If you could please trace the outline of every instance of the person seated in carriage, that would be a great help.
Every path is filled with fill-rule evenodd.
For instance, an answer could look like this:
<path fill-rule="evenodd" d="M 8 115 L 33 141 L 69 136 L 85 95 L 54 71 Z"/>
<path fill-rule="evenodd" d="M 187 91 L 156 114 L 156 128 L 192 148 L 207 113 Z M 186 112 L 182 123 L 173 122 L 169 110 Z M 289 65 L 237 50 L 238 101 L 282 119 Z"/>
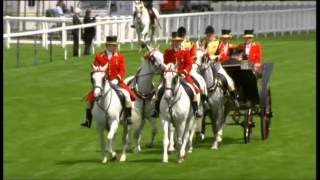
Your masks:
<path fill-rule="evenodd" d="M 166 50 L 164 54 L 164 64 L 173 63 L 178 65 L 178 74 L 186 81 L 188 85 L 191 89 L 194 94 L 193 93 L 192 107 L 194 111 L 195 116 L 197 117 L 201 117 L 201 113 L 198 109 L 198 104 L 200 103 L 200 99 L 198 95 L 200 91 L 200 90 L 195 84 L 192 78 L 191 77 L 190 73 L 192 66 L 193 60 L 189 50 L 187 50 L 181 46 L 183 39 L 177 32 L 172 32 L 171 47 L 171 48 L 166 49 Z M 162 81 L 160 85 L 159 85 L 155 103 L 155 107 L 154 112 L 151 117 L 158 117 L 159 115 L 159 109 L 160 103 L 162 96 L 164 93 L 164 86 Z"/>
<path fill-rule="evenodd" d="M 150 19 L 150 23 L 152 27 L 153 26 L 155 25 L 155 20 L 156 16 L 153 10 L 153 0 L 142 0 L 142 1 L 144 5 L 148 11 Z M 133 22 L 135 19 L 137 14 L 136 10 L 133 15 Z M 133 25 L 131 25 L 132 28 L 136 28 L 135 27 L 134 23 Z"/>
<path fill-rule="evenodd" d="M 205 56 L 211 60 L 216 62 L 218 61 L 221 63 L 229 60 L 230 58 L 230 48 L 233 48 L 237 46 L 230 43 L 231 34 L 231 30 L 222 29 L 222 33 L 219 41 L 214 34 L 214 29 L 212 26 L 208 26 L 206 29 L 205 33 L 207 37 L 207 41 L 206 42 L 202 42 L 202 44 L 206 49 L 207 52 Z M 218 69 L 218 73 L 224 76 L 227 82 L 229 94 L 233 100 L 235 108 L 239 108 L 238 95 L 237 95 L 233 80 L 232 79 L 226 72 L 224 68 L 220 65 L 219 64 L 217 71 Z"/>
<path fill-rule="evenodd" d="M 120 91 L 124 94 L 125 98 L 125 114 L 127 115 L 126 119 L 128 124 L 131 124 L 131 115 L 132 101 L 135 101 L 137 99 L 136 95 L 130 88 L 130 87 L 125 84 L 123 80 L 124 80 L 126 72 L 126 64 L 124 55 L 118 51 L 118 47 L 117 36 L 106 36 L 106 50 L 97 53 L 94 60 L 93 64 L 96 66 L 103 66 L 108 64 L 108 68 L 106 70 L 107 77 L 113 87 Z M 82 126 L 90 128 L 91 126 L 92 117 L 91 110 L 95 99 L 93 93 L 92 88 L 87 95 L 86 100 L 88 104 L 86 111 L 86 118 L 85 122 L 80 125 Z"/>
<path fill-rule="evenodd" d="M 243 37 L 245 42 L 241 44 L 238 46 L 238 50 L 240 50 L 240 55 L 238 56 L 238 60 L 249 60 L 254 66 L 253 71 L 257 78 L 261 76 L 261 65 L 262 49 L 260 44 L 256 42 L 253 41 L 254 33 L 253 35 L 254 31 L 253 29 L 250 30 L 244 30 L 244 34 Z"/>

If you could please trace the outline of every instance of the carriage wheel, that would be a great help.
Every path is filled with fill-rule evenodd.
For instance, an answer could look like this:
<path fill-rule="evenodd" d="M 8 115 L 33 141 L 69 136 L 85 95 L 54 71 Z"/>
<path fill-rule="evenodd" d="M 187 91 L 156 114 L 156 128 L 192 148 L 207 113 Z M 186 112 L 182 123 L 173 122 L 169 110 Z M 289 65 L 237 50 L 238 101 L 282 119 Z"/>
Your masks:
<path fill-rule="evenodd" d="M 248 109 L 243 124 L 244 141 L 245 143 L 249 143 L 251 138 L 252 130 L 252 129 L 254 126 L 253 121 L 252 110 L 250 109 Z"/>
<path fill-rule="evenodd" d="M 267 103 L 265 108 L 262 108 L 261 115 L 261 134 L 262 140 L 264 140 L 268 138 L 270 130 L 270 127 L 272 115 L 271 96 L 271 92 L 269 88 L 268 89 L 268 94 L 266 102 Z"/>

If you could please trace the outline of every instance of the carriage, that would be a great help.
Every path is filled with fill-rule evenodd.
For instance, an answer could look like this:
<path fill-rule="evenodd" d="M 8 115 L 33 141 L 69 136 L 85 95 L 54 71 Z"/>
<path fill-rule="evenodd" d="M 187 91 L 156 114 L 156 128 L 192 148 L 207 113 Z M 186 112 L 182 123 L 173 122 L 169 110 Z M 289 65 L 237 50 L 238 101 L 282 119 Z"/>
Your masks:
<path fill-rule="evenodd" d="M 252 128 L 255 127 L 254 116 L 259 116 L 261 122 L 260 124 L 262 141 L 269 137 L 272 114 L 271 93 L 269 82 L 271 74 L 273 67 L 273 63 L 262 63 L 261 74 L 259 75 L 254 74 L 252 70 L 253 66 L 250 61 L 246 60 L 239 61 L 230 59 L 229 61 L 222 63 L 222 66 L 234 81 L 237 90 L 239 95 L 239 100 L 240 108 L 231 107 L 231 117 L 235 122 L 243 127 L 243 132 L 244 142 L 249 143 L 252 135 Z M 243 117 L 243 121 L 240 122 L 241 117 Z"/>

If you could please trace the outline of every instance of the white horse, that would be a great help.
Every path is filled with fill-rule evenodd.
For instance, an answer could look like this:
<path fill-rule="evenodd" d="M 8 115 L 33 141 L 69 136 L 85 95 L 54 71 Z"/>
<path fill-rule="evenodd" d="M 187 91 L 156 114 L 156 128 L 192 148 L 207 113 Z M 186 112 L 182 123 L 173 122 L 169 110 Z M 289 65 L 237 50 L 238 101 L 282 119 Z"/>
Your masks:
<path fill-rule="evenodd" d="M 155 22 L 155 25 L 151 27 L 150 24 L 151 22 L 149 14 L 147 9 L 144 5 L 142 1 L 135 1 L 135 6 L 136 18 L 134 19 L 134 23 L 138 39 L 139 44 L 141 44 L 141 41 L 145 42 L 148 34 L 150 35 L 150 43 L 154 41 L 154 35 L 158 27 Z M 159 13 L 157 9 L 153 8 L 153 11 L 157 19 L 158 17 L 159 19 Z"/>
<path fill-rule="evenodd" d="M 152 133 L 150 142 L 147 146 L 152 147 L 154 144 L 154 139 L 157 132 L 157 126 L 156 119 L 151 117 L 152 110 L 154 109 L 154 105 L 151 100 L 154 95 L 155 91 L 152 81 L 154 74 L 158 72 L 164 67 L 163 62 L 163 54 L 158 50 L 149 48 L 149 51 L 145 58 L 141 67 L 136 75 L 128 77 L 125 81 L 128 85 L 134 89 L 138 97 L 138 98 L 134 103 L 134 107 L 132 110 L 132 122 L 133 122 L 131 130 L 135 129 L 134 135 L 135 141 L 135 152 L 141 152 L 141 138 L 144 125 L 147 119 L 151 123 L 152 129 Z"/>
<path fill-rule="evenodd" d="M 214 139 L 212 144 L 211 149 L 218 149 L 218 145 L 222 142 L 222 137 L 223 127 L 225 123 L 228 110 L 228 106 L 225 103 L 223 86 L 218 74 L 218 70 L 215 68 L 222 68 L 220 62 L 216 62 L 215 61 L 213 65 L 210 59 L 203 57 L 204 53 L 201 49 L 197 49 L 197 58 L 201 63 L 199 69 L 207 84 L 208 90 L 208 100 L 209 108 L 208 113 L 211 120 L 212 128 Z M 205 121 L 205 116 L 202 120 Z M 202 123 L 203 126 L 206 124 Z"/>
<path fill-rule="evenodd" d="M 106 143 L 104 131 L 106 129 L 109 131 L 107 136 L 108 142 L 108 150 L 110 154 L 112 160 L 116 160 L 116 153 L 114 148 L 115 138 L 118 127 L 121 119 L 123 122 L 123 147 L 121 156 L 120 161 L 126 161 L 126 151 L 128 144 L 128 129 L 129 127 L 124 119 L 123 108 L 121 104 L 120 100 L 117 94 L 113 88 L 112 89 L 109 82 L 107 79 L 105 71 L 107 69 L 107 65 L 101 67 L 92 65 L 93 70 L 92 75 L 94 89 L 94 93 L 95 101 L 91 112 L 92 112 L 93 117 L 96 121 L 97 128 L 99 135 L 100 139 L 101 153 L 102 162 L 103 164 L 107 162 L 106 151 Z"/>
<path fill-rule="evenodd" d="M 165 91 L 161 99 L 160 104 L 160 110 L 162 119 L 163 131 L 164 132 L 163 139 L 163 162 L 168 163 L 169 132 L 169 128 L 171 122 L 175 128 L 175 134 L 178 153 L 178 163 L 183 162 L 186 154 L 186 149 L 191 129 L 194 122 L 194 116 L 189 96 L 187 94 L 180 81 L 181 81 L 178 75 L 176 65 L 169 63 L 167 65 L 163 75 Z"/>

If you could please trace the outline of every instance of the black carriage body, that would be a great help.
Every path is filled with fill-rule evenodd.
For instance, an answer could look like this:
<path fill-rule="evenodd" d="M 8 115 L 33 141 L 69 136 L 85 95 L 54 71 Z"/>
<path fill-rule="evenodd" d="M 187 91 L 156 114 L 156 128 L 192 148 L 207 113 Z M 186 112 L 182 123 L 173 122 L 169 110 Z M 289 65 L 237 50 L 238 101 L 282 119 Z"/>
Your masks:
<path fill-rule="evenodd" d="M 245 143 L 249 142 L 251 137 L 252 129 L 255 126 L 253 120 L 253 115 L 259 115 L 261 119 L 261 135 L 263 140 L 268 138 L 271 120 L 272 115 L 271 100 L 271 92 L 269 84 L 271 73 L 273 69 L 273 63 L 263 63 L 261 69 L 262 67 L 261 80 L 261 90 L 259 93 L 258 86 L 258 80 L 257 76 L 253 73 L 252 69 L 253 65 L 247 60 L 238 61 L 232 59 L 228 61 L 221 64 L 228 74 L 233 80 L 235 84 L 236 89 L 238 90 L 240 95 L 239 100 L 241 105 L 240 110 L 244 110 L 246 112 L 242 113 L 237 110 L 235 110 L 233 115 L 233 119 L 240 119 L 240 116 L 244 115 L 244 120 L 241 124 L 244 129 L 244 139 Z"/>

